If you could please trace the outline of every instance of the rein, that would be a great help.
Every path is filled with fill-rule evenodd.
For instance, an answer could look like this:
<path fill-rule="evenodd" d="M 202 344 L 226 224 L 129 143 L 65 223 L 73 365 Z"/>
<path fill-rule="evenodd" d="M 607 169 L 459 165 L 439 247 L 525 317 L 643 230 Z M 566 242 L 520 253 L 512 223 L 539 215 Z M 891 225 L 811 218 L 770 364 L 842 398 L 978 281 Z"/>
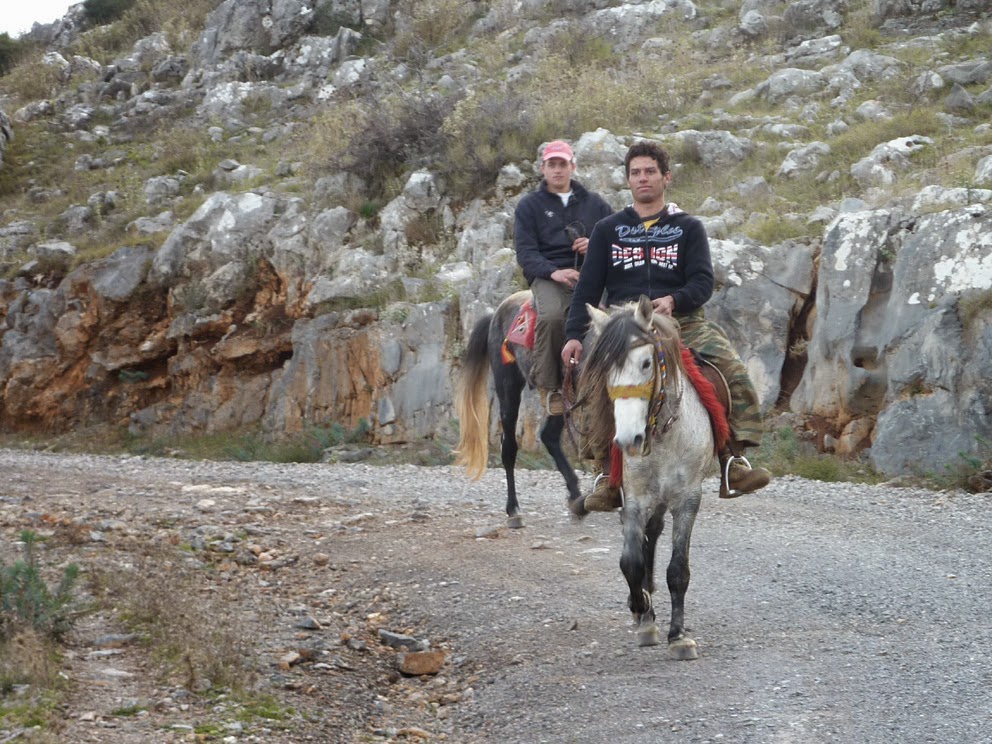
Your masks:
<path fill-rule="evenodd" d="M 580 405 L 580 401 L 577 400 L 575 385 L 575 364 L 568 364 L 564 372 L 562 393 L 565 406 L 565 427 L 572 445 L 579 451 L 581 451 L 578 439 L 578 433 L 572 411 Z"/>

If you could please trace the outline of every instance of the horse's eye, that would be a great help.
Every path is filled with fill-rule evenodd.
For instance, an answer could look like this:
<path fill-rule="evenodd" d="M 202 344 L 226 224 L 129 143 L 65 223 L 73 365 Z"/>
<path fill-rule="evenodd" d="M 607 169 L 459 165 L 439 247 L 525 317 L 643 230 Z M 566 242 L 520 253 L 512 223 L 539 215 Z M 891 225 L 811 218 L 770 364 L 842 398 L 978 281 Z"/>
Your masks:
<path fill-rule="evenodd" d="M 646 371 L 650 369 L 651 365 L 651 361 L 650 359 L 646 359 L 642 361 L 642 371 Z"/>

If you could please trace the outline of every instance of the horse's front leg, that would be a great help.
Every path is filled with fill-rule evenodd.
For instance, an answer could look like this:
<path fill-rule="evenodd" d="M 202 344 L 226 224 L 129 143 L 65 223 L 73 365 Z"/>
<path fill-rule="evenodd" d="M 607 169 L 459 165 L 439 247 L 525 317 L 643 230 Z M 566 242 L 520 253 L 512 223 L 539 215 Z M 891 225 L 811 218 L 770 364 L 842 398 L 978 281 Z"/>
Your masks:
<path fill-rule="evenodd" d="M 516 430 L 523 382 L 512 379 L 498 380 L 497 395 L 499 400 L 502 431 L 501 450 L 501 459 L 507 482 L 507 499 L 506 503 L 507 525 L 513 529 L 525 527 L 520 513 L 515 484 L 515 464 L 519 447 L 516 437 Z"/>
<path fill-rule="evenodd" d="M 677 509 L 673 509 L 672 541 L 673 545 L 672 555 L 667 571 L 667 582 L 671 599 L 671 616 L 668 636 L 669 652 L 673 658 L 681 660 L 692 660 L 698 658 L 697 643 L 685 633 L 684 618 L 684 600 L 690 581 L 689 554 L 692 530 L 699 505 L 701 494 L 690 497 Z"/>
<path fill-rule="evenodd" d="M 541 440 L 556 464 L 557 468 L 564 478 L 569 495 L 567 499 L 570 503 L 581 497 L 578 478 L 563 450 L 561 441 L 564 428 L 564 416 L 549 416 L 545 421 L 540 434 Z"/>
<path fill-rule="evenodd" d="M 651 576 L 646 560 L 646 547 L 649 541 L 645 516 L 639 504 L 633 503 L 635 499 L 628 499 L 624 509 L 623 520 L 624 545 L 620 563 L 621 568 L 629 587 L 628 605 L 637 624 L 638 644 L 642 646 L 656 645 L 661 641 L 655 620 L 655 614 L 652 603 Z"/>

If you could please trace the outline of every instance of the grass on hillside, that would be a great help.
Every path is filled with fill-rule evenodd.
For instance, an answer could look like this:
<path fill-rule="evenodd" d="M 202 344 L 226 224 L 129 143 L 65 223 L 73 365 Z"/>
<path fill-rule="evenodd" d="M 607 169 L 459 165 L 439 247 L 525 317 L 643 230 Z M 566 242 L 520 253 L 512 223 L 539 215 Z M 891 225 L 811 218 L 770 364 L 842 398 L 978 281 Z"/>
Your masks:
<path fill-rule="evenodd" d="M 354 198 L 364 204 L 383 204 L 395 197 L 412 167 L 429 167 L 438 174 L 457 203 L 490 192 L 500 169 L 508 163 L 531 160 L 539 142 L 558 137 L 573 138 L 606 124 L 615 133 L 642 132 L 649 137 L 661 122 L 675 122 L 678 127 L 710 128 L 721 97 L 754 85 L 773 71 L 751 58 L 763 48 L 760 43 L 721 49 L 703 48 L 670 19 L 658 23 L 659 38 L 671 37 L 662 54 L 644 53 L 619 66 L 612 40 L 581 32 L 574 15 L 563 8 L 560 27 L 546 39 L 540 54 L 531 54 L 532 71 L 507 86 L 501 75 L 509 59 L 520 53 L 521 35 L 501 35 L 474 43 L 465 50 L 481 71 L 491 70 L 468 96 L 427 87 L 419 74 L 380 94 L 374 104 L 359 97 L 333 102 L 299 125 L 299 132 L 280 154 L 310 164 L 312 177 L 345 168 L 363 177 L 367 192 Z M 939 142 L 919 159 L 935 159 L 963 145 L 948 134 L 929 106 L 915 105 L 906 95 L 919 64 L 916 48 L 885 50 L 906 59 L 905 81 L 868 81 L 845 111 L 828 105 L 832 91 L 813 98 L 821 105 L 817 121 L 809 122 L 811 138 L 822 138 L 827 122 L 841 115 L 848 119 L 855 104 L 872 97 L 898 105 L 891 122 L 855 122 L 847 133 L 828 139 L 833 151 L 819 170 L 840 172 L 840 178 L 824 182 L 817 172 L 782 184 L 773 176 L 785 155 L 770 138 L 737 168 L 694 168 L 681 184 L 680 200 L 690 211 L 708 196 L 735 203 L 734 185 L 749 176 L 764 175 L 784 201 L 748 226 L 747 235 L 763 242 L 815 236 L 818 228 L 781 215 L 809 213 L 815 207 L 859 192 L 847 169 L 879 142 L 908 134 L 932 135 Z M 212 188 L 209 174 L 223 156 L 262 165 L 271 180 L 277 157 L 247 137 L 212 144 L 202 132 L 177 128 L 139 133 L 130 146 L 125 176 L 72 172 L 64 138 L 30 134 L 38 145 L 30 152 L 13 147 L 14 172 L 0 177 L 0 193 L 21 194 L 27 180 L 65 184 L 66 197 L 39 208 L 18 204 L 25 216 L 48 224 L 69 203 L 82 203 L 96 190 L 116 188 L 127 193 L 125 209 L 101 223 L 82 251 L 84 259 L 98 257 L 126 242 L 120 223 L 150 209 L 131 193 L 153 175 L 190 174 L 186 188 Z M 198 0 L 189 12 L 176 10 L 159 0 L 138 0 L 117 22 L 86 32 L 75 51 L 100 59 L 118 53 L 154 26 L 165 28 L 176 51 L 187 49 L 217 0 Z M 414 55 L 416 46 L 433 60 L 463 43 L 479 12 L 447 0 L 420 3 L 404 0 L 408 23 L 390 29 L 388 50 L 398 59 Z M 20 65 L 4 79 L 5 88 L 48 98 L 61 90 L 53 68 L 41 68 L 36 60 Z M 864 36 L 871 9 L 867 2 L 852 3 L 841 31 L 850 42 L 872 46 Z M 734 110 L 742 116 L 795 119 L 797 112 L 755 100 Z M 268 100 L 246 101 L 246 113 L 261 127 L 278 115 Z M 699 99 L 708 79 L 718 76 L 731 80 L 734 86 L 709 101 Z M 953 37 L 940 43 L 962 55 L 981 47 L 975 40 Z M 964 166 L 952 174 L 935 168 L 931 178 L 959 183 L 969 178 Z M 71 154 L 97 153 L 107 145 L 70 142 Z M 585 105 L 576 91 L 596 91 L 596 106 Z M 160 151 L 152 159 L 142 152 L 154 141 Z M 16 163 L 33 163 L 30 176 Z M 781 44 L 774 33 L 764 43 Z M 909 182 L 899 187 L 908 190 L 919 185 Z"/>
<path fill-rule="evenodd" d="M 868 465 L 862 462 L 817 452 L 811 444 L 802 442 L 796 433 L 787 427 L 765 435 L 762 444 L 749 459 L 753 465 L 760 465 L 768 468 L 774 476 L 792 475 L 812 480 L 827 482 L 843 482 L 876 483 L 885 479 Z"/>
<path fill-rule="evenodd" d="M 256 184 L 215 184 L 215 173 L 220 162 L 230 158 L 262 168 L 266 173 L 274 173 L 281 153 L 253 136 L 215 143 L 204 129 L 192 129 L 182 122 L 167 123 L 147 133 L 148 140 L 138 140 L 122 145 L 83 140 L 50 129 L 42 121 L 18 127 L 17 134 L 6 153 L 4 168 L 0 169 L 0 200 L 20 219 L 33 220 L 39 227 L 39 240 L 67 240 L 77 248 L 74 266 L 101 258 L 123 246 L 141 244 L 156 248 L 167 238 L 167 232 L 150 235 L 135 235 L 125 228 L 137 218 L 158 214 L 167 207 L 148 203 L 143 189 L 149 179 L 161 175 L 180 179 L 179 200 L 168 205 L 177 222 L 188 218 L 202 203 L 207 193 L 221 188 L 230 191 L 244 191 Z M 95 194 L 116 193 L 114 206 L 103 214 L 97 209 L 81 234 L 69 232 L 59 217 L 72 206 L 86 205 Z M 86 157 L 115 161 L 112 166 L 93 169 L 76 166 Z M 28 259 L 26 254 L 9 259 L 7 268 L 0 267 L 0 275 L 8 274 Z M 47 190 L 47 196 L 34 198 L 36 190 Z"/>

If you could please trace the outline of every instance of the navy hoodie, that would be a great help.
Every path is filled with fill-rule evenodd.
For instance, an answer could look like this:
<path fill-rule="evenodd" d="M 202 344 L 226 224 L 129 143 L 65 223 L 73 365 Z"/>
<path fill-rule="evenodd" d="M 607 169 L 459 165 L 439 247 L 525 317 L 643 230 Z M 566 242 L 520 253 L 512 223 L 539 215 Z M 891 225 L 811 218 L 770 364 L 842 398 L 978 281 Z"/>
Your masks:
<path fill-rule="evenodd" d="M 555 270 L 563 268 L 575 268 L 577 255 L 571 248 L 574 239 L 565 230 L 566 226 L 575 223 L 581 223 L 583 232 L 577 237 L 588 237 L 599 220 L 611 214 L 613 210 L 605 200 L 597 194 L 588 190 L 573 179 L 570 184 L 572 193 L 566 208 L 558 194 L 548 191 L 546 182 L 542 180 L 539 188 L 523 197 L 515 209 L 514 234 L 517 260 L 529 285 L 537 278 L 548 279 Z M 578 267 L 582 266 L 582 257 L 578 256 Z"/>
<path fill-rule="evenodd" d="M 592 234 L 582 271 L 574 292 L 566 326 L 566 338 L 582 340 L 588 328 L 589 318 L 586 303 L 596 306 L 606 290 L 606 302 L 611 305 L 636 300 L 643 294 L 652 299 L 670 295 L 675 299 L 675 315 L 688 313 L 700 308 L 712 295 L 714 284 L 713 269 L 706 232 L 701 222 L 670 204 L 651 227 L 644 228 L 644 220 L 631 206 L 598 223 Z"/>

